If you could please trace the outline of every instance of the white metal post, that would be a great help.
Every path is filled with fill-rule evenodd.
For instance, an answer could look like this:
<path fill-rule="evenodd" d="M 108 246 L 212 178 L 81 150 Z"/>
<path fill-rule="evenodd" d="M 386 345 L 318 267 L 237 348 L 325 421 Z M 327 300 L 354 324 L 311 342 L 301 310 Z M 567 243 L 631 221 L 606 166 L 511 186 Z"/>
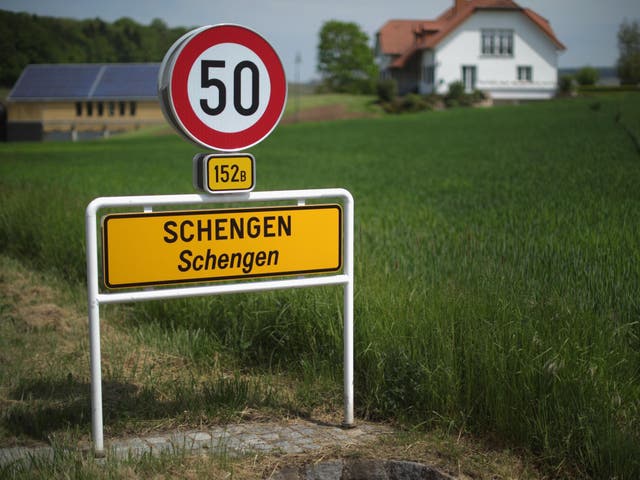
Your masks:
<path fill-rule="evenodd" d="M 86 250 L 91 370 L 92 436 L 95 456 L 104 456 L 104 450 L 99 307 L 100 303 L 119 303 L 198 296 L 330 285 L 344 285 L 344 415 L 343 426 L 348 428 L 354 426 L 354 396 L 353 381 L 354 359 L 353 319 L 354 281 L 354 199 L 346 189 L 326 189 L 256 192 L 239 194 L 215 195 L 196 194 L 110 197 L 95 198 L 86 208 Z M 304 199 L 319 199 L 324 198 L 344 198 L 343 241 L 344 255 L 343 274 L 293 278 L 288 279 L 176 288 L 108 293 L 100 293 L 98 288 L 97 211 L 101 208 L 142 206 L 147 213 L 156 205 L 187 205 L 191 204 L 291 200 L 298 200 L 299 204 L 304 204 Z"/>
<path fill-rule="evenodd" d="M 95 457 L 104 457 L 102 395 L 101 354 L 100 341 L 100 320 L 98 296 L 98 268 L 97 245 L 96 209 L 93 203 L 87 207 L 85 220 L 86 238 L 87 279 L 88 293 L 88 306 L 90 349 L 91 391 L 92 436 Z"/>
<path fill-rule="evenodd" d="M 344 352 L 343 356 L 344 382 L 344 414 L 343 427 L 350 428 L 354 426 L 354 307 L 354 203 L 352 195 L 345 196 L 346 202 L 345 206 L 346 212 L 344 222 L 345 227 L 344 238 L 344 256 L 345 260 L 343 271 L 348 278 L 347 282 L 344 286 L 344 307 L 343 318 L 344 326 L 343 336 Z"/>

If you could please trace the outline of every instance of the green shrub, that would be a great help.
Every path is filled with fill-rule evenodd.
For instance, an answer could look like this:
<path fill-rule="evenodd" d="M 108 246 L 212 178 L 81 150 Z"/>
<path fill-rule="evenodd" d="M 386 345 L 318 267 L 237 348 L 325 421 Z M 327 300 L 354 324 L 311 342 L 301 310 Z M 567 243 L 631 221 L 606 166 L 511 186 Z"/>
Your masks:
<path fill-rule="evenodd" d="M 392 113 L 397 114 L 409 112 L 415 112 L 431 110 L 443 107 L 443 101 L 442 97 L 436 94 L 422 95 L 413 93 L 400 97 L 397 96 L 390 101 L 381 102 L 382 107 L 386 113 Z"/>
<path fill-rule="evenodd" d="M 569 75 L 562 75 L 559 80 L 558 89 L 558 93 L 561 95 L 569 95 L 573 93 L 574 89 L 574 81 L 573 76 Z"/>
<path fill-rule="evenodd" d="M 426 95 L 422 97 L 427 104 L 429 110 L 442 109 L 445 107 L 444 100 L 442 96 L 434 93 Z"/>
<path fill-rule="evenodd" d="M 395 113 L 414 112 L 437 109 L 444 107 L 451 108 L 461 106 L 469 107 L 477 104 L 487 99 L 487 95 L 483 92 L 479 90 L 475 90 L 471 93 L 465 93 L 462 82 L 454 82 L 450 84 L 449 91 L 444 97 L 434 93 L 423 95 L 415 93 L 411 93 L 401 97 L 393 96 L 396 88 L 395 80 L 388 84 L 382 81 L 378 83 L 378 94 L 382 108 L 388 113 Z"/>
<path fill-rule="evenodd" d="M 379 101 L 384 102 L 391 102 L 397 97 L 398 93 L 398 87 L 397 82 L 393 79 L 387 79 L 383 80 L 378 80 L 376 87 L 376 91 Z"/>
<path fill-rule="evenodd" d="M 595 85 L 599 78 L 599 72 L 595 68 L 588 66 L 582 68 L 576 73 L 575 78 L 578 84 L 582 86 L 588 86 Z"/>
<path fill-rule="evenodd" d="M 455 81 L 450 84 L 448 92 L 446 96 L 445 95 L 445 100 L 459 100 L 465 95 L 465 91 L 464 86 L 461 81 Z"/>
<path fill-rule="evenodd" d="M 453 108 L 459 106 L 469 107 L 486 100 L 487 97 L 485 93 L 477 89 L 470 93 L 466 93 L 464 86 L 460 81 L 450 83 L 448 92 L 444 98 L 445 105 L 449 108 Z"/>
<path fill-rule="evenodd" d="M 465 107 L 469 107 L 473 106 L 474 102 L 473 99 L 472 94 L 463 94 L 457 101 L 458 105 L 461 106 Z"/>
<path fill-rule="evenodd" d="M 636 92 L 640 91 L 640 87 L 633 85 L 595 85 L 591 86 L 580 86 L 580 93 L 617 93 Z"/>
<path fill-rule="evenodd" d="M 407 94 L 403 99 L 402 105 L 403 107 L 403 111 L 410 112 L 416 112 L 429 109 L 430 107 L 428 103 L 424 97 L 418 94 Z"/>
<path fill-rule="evenodd" d="M 359 78 L 354 80 L 343 89 L 344 93 L 359 95 L 368 95 L 376 93 L 376 85 L 375 80 L 368 78 Z"/>
<path fill-rule="evenodd" d="M 486 93 L 480 90 L 477 89 L 472 92 L 471 97 L 472 100 L 474 104 L 480 103 L 488 99 L 488 97 Z"/>

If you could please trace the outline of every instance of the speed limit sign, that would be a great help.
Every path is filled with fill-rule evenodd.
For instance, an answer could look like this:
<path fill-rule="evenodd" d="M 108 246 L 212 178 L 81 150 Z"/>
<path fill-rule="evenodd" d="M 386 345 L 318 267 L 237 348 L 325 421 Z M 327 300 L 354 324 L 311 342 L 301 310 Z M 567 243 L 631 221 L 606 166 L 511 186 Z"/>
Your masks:
<path fill-rule="evenodd" d="M 187 33 L 173 44 L 165 56 L 159 72 L 159 94 L 163 110 L 168 121 L 185 137 L 207 148 L 224 151 L 236 151 L 255 145 L 271 133 L 283 115 L 287 93 L 287 82 L 282 64 L 276 52 L 264 38 L 252 30 L 242 26 L 225 24 L 199 28 Z"/>

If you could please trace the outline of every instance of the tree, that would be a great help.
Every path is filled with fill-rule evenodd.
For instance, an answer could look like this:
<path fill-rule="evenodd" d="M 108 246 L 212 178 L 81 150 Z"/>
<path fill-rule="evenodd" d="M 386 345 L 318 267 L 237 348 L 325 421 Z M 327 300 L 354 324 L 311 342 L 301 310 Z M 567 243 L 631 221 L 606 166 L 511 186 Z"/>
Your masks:
<path fill-rule="evenodd" d="M 576 81 L 582 86 L 588 86 L 595 85 L 599 78 L 599 74 L 598 70 L 594 68 L 589 66 L 585 66 L 578 71 L 575 76 Z"/>
<path fill-rule="evenodd" d="M 619 58 L 617 64 L 618 76 L 622 84 L 636 84 L 640 83 L 640 25 L 637 20 L 630 22 L 625 21 L 620 26 L 618 33 Z"/>
<path fill-rule="evenodd" d="M 11 87 L 15 82 L 26 65 L 30 63 L 102 63 L 135 61 L 140 62 L 159 62 L 174 41 L 187 31 L 183 27 L 170 28 L 161 20 L 155 18 L 149 26 L 143 26 L 125 17 L 111 24 L 98 19 L 76 20 L 48 17 L 4 11 L 0 9 L 0 54 L 0 86 Z"/>
<path fill-rule="evenodd" d="M 318 71 L 322 74 L 324 85 L 329 91 L 355 93 L 370 93 L 374 91 L 378 70 L 374 60 L 373 53 L 368 44 L 368 38 L 356 23 L 332 20 L 324 23 L 319 35 L 318 56 Z"/>
<path fill-rule="evenodd" d="M 558 93 L 561 95 L 571 95 L 575 92 L 574 84 L 574 80 L 573 76 L 569 75 L 563 75 L 559 78 L 558 89 Z"/>

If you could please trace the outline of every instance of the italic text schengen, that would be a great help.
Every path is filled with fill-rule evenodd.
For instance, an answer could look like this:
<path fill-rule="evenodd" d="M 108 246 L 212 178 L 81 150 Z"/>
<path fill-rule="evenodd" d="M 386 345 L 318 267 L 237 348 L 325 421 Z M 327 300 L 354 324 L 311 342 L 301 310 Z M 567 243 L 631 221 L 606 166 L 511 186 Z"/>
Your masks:
<path fill-rule="evenodd" d="M 181 221 L 169 220 L 163 223 L 163 241 L 168 244 L 181 243 L 189 244 L 188 248 L 182 249 L 177 258 L 177 268 L 180 272 L 199 271 L 219 271 L 231 269 L 240 269 L 245 274 L 250 274 L 255 267 L 277 266 L 280 258 L 280 253 L 278 249 L 265 250 L 229 251 L 225 249 L 225 241 L 236 240 L 288 237 L 292 235 L 291 215 L 265 215 L 266 216 L 204 218 L 195 220 L 187 219 Z"/>

